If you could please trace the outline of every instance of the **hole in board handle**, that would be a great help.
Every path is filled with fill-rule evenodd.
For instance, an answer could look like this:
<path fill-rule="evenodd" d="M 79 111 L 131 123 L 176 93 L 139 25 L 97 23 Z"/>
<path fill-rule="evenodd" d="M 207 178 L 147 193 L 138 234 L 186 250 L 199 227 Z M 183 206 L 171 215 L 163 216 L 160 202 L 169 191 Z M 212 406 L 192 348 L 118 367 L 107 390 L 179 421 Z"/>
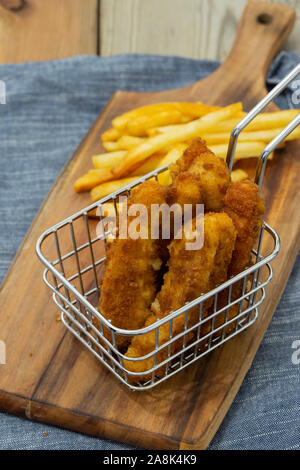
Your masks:
<path fill-rule="evenodd" d="M 22 9 L 25 5 L 25 0 L 0 0 L 0 5 L 9 10 L 17 12 L 18 11 Z"/>
<path fill-rule="evenodd" d="M 270 14 L 266 13 L 263 13 L 257 16 L 257 22 L 261 24 L 270 24 L 272 22 L 273 18 Z"/>

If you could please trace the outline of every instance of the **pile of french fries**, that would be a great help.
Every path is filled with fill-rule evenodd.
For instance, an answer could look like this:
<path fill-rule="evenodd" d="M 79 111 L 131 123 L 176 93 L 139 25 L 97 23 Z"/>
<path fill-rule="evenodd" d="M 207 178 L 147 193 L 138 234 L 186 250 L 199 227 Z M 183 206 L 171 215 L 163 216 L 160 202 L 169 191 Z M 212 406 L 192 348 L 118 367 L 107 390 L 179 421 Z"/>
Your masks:
<path fill-rule="evenodd" d="M 118 190 L 146 174 L 165 165 L 169 165 L 175 162 L 182 154 L 192 140 L 197 137 L 201 137 L 206 141 L 209 148 L 218 156 L 225 159 L 231 131 L 234 127 L 246 114 L 243 110 L 240 102 L 224 107 L 209 106 L 199 102 L 194 103 L 184 102 L 165 102 L 146 106 L 135 109 L 116 117 L 112 122 L 113 127 L 102 134 L 102 145 L 107 152 L 92 156 L 93 169 L 75 181 L 74 188 L 76 192 L 90 191 L 92 201 L 94 202 Z M 266 144 L 272 140 L 297 114 L 299 110 L 286 110 L 276 112 L 260 114 L 250 123 L 246 130 L 240 134 L 235 153 L 235 163 L 240 159 L 252 157 L 259 157 Z M 247 178 L 247 173 L 239 168 L 232 171 L 232 180 L 237 181 Z M 171 178 L 168 170 L 159 175 L 160 184 L 166 185 L 170 184 Z M 300 137 L 300 127 L 287 136 L 287 140 L 295 139 Z"/>

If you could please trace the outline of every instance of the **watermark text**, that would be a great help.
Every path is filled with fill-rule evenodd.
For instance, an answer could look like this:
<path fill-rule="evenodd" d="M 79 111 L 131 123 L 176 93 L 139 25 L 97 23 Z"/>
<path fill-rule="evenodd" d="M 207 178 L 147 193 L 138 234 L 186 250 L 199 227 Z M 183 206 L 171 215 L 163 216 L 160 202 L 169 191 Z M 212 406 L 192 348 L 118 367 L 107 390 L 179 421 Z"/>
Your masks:
<path fill-rule="evenodd" d="M 0 104 L 6 104 L 6 85 L 4 81 L 0 80 Z"/>
<path fill-rule="evenodd" d="M 135 240 L 140 239 L 164 240 L 181 239 L 185 239 L 185 250 L 198 250 L 202 248 L 204 236 L 204 204 L 184 204 L 183 208 L 180 204 L 175 203 L 170 206 L 167 204 L 151 204 L 149 207 L 143 204 L 131 204 L 128 208 L 126 196 L 121 196 L 119 200 L 119 208 L 118 217 L 115 215 L 106 215 L 104 210 L 100 209 L 100 221 L 97 226 L 97 235 L 102 236 L 104 232 L 114 238 Z"/>
<path fill-rule="evenodd" d="M 299 365 L 300 363 L 300 339 L 298 340 L 294 340 L 292 344 L 292 349 L 296 350 L 292 353 L 292 355 L 291 360 L 292 358 L 292 363 L 295 365 Z"/>
<path fill-rule="evenodd" d="M 6 364 L 6 345 L 4 341 L 0 340 L 0 365 L 2 365 Z"/>

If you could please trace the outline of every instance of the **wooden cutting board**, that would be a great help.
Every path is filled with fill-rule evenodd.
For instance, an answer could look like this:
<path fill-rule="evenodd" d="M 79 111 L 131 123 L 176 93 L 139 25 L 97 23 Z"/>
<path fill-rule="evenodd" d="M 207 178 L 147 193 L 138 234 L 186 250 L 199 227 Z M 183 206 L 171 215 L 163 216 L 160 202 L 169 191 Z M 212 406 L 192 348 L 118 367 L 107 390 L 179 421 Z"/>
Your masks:
<path fill-rule="evenodd" d="M 237 39 L 227 60 L 215 73 L 206 79 L 185 88 L 157 93 L 138 93 L 117 92 L 112 98 L 66 166 L 38 213 L 4 281 L 0 294 L 0 339 L 7 343 L 7 365 L 0 365 L 0 409 L 32 419 L 94 435 L 148 448 L 173 449 L 205 449 L 213 437 L 234 398 L 251 363 L 280 298 L 292 267 L 299 247 L 300 161 L 300 143 L 289 143 L 288 149 L 279 153 L 268 168 L 264 183 L 263 192 L 267 205 L 266 221 L 277 230 L 282 240 L 282 250 L 273 263 L 274 279 L 267 289 L 267 297 L 262 307 L 257 322 L 245 332 L 162 384 L 148 392 L 130 392 L 85 349 L 56 319 L 58 310 L 42 280 L 43 268 L 35 254 L 35 244 L 38 237 L 45 229 L 88 204 L 90 197 L 74 194 L 72 187 L 73 181 L 90 167 L 90 155 L 100 152 L 100 133 L 109 127 L 113 117 L 134 107 L 165 100 L 201 100 L 209 104 L 225 105 L 241 99 L 248 110 L 265 95 L 265 76 L 269 65 L 291 31 L 296 17 L 292 8 L 271 3 L 248 3 L 238 27 Z M 253 163 L 249 160 L 242 164 L 248 169 L 253 169 Z"/>

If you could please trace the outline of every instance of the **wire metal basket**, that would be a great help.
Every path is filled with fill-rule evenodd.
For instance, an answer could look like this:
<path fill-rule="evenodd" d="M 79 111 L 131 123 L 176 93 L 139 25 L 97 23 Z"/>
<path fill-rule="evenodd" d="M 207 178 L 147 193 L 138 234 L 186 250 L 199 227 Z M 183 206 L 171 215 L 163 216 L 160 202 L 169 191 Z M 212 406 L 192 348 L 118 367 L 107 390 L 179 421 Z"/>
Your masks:
<path fill-rule="evenodd" d="M 99 299 L 101 292 L 99 281 L 104 269 L 106 243 L 109 233 L 96 227 L 103 220 L 102 209 L 105 203 L 112 201 L 116 216 L 118 199 L 125 194 L 129 195 L 133 187 L 150 178 L 157 179 L 159 174 L 167 170 L 167 166 L 154 171 L 116 192 L 78 212 L 47 230 L 38 239 L 36 247 L 37 254 L 46 267 L 43 278 L 45 282 L 53 292 L 53 299 L 60 310 L 62 322 L 119 380 L 132 390 L 143 390 L 151 388 L 165 380 L 234 337 L 254 323 L 259 313 L 259 308 L 265 297 L 265 287 L 272 278 L 271 260 L 279 253 L 280 241 L 276 231 L 264 222 L 260 230 L 256 246 L 253 250 L 253 265 L 214 289 L 190 302 L 149 326 L 136 330 L 127 330 L 119 328 L 109 322 L 98 310 Z M 265 97 L 234 129 L 229 147 L 227 161 L 231 171 L 234 156 L 235 144 L 239 133 L 300 71 L 298 67 Z M 118 348 L 118 337 L 144 335 L 150 332 L 155 335 L 155 346 L 151 352 L 142 357 L 127 357 L 124 350 Z M 261 186 L 263 173 L 268 156 L 278 145 L 299 123 L 299 115 L 265 148 L 259 161 L 255 181 Z M 151 366 L 147 371 L 133 372 L 126 365 L 131 362 L 140 362 L 151 358 Z M 159 345 L 159 333 L 162 326 L 167 325 L 170 338 L 165 342 Z M 173 332 L 174 320 L 181 317 L 182 327 L 180 332 Z M 100 222 L 91 217 L 95 209 L 99 210 Z M 237 285 L 240 296 L 231 296 Z M 207 304 L 211 305 L 210 310 L 205 309 Z"/>

